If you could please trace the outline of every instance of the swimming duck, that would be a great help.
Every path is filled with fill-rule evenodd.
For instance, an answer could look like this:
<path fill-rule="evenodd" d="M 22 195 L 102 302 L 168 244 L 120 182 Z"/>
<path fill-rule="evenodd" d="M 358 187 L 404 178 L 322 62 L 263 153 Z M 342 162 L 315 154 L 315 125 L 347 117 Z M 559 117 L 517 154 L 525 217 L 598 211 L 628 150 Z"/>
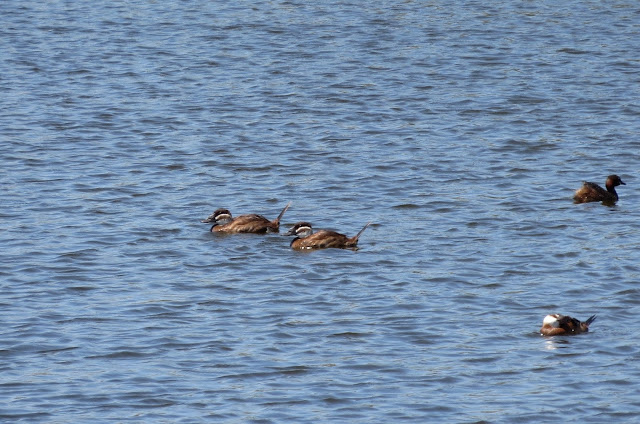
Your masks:
<path fill-rule="evenodd" d="M 207 223 L 214 223 L 210 230 L 212 232 L 243 233 L 278 233 L 280 220 L 289 207 L 291 203 L 288 203 L 276 219 L 271 221 L 261 215 L 255 214 L 249 214 L 243 215 L 233 218 L 231 212 L 227 209 L 221 208 L 216 210 L 208 217 L 200 222 Z"/>
<path fill-rule="evenodd" d="M 371 223 L 367 223 L 358 234 L 350 238 L 345 235 L 333 231 L 323 230 L 314 233 L 311 224 L 307 222 L 297 222 L 285 235 L 296 235 L 296 238 L 292 240 L 290 246 L 294 249 L 300 250 L 330 248 L 349 248 L 353 249 L 357 248 L 358 239 L 363 232 Z"/>
<path fill-rule="evenodd" d="M 590 324 L 596 319 L 596 315 L 593 315 L 583 322 L 581 322 L 577 319 L 559 314 L 550 314 L 545 317 L 540 332 L 543 336 L 566 335 L 570 335 L 588 332 Z"/>
<path fill-rule="evenodd" d="M 583 186 L 575 191 L 574 200 L 575 203 L 597 202 L 602 202 L 608 205 L 612 205 L 618 200 L 618 196 L 615 187 L 621 185 L 626 185 L 618 175 L 609 175 L 606 180 L 605 186 L 606 190 L 595 183 L 591 182 L 583 182 Z"/>

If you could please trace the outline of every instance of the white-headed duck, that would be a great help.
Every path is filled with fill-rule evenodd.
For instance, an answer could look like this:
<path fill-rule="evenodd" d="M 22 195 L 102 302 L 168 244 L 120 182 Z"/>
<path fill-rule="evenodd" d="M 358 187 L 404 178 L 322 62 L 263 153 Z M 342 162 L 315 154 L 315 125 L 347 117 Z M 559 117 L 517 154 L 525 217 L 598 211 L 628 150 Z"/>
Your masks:
<path fill-rule="evenodd" d="M 596 315 L 593 315 L 583 322 L 569 316 L 565 316 L 560 314 L 550 314 L 544 318 L 540 333 L 545 336 L 568 335 L 578 334 L 588 332 L 590 324 L 596 319 Z"/>
<path fill-rule="evenodd" d="M 333 231 L 321 230 L 314 233 L 311 224 L 307 222 L 297 222 L 285 235 L 297 235 L 292 241 L 290 245 L 293 249 L 300 250 L 330 248 L 347 248 L 356 249 L 359 237 L 362 233 L 371 223 L 367 223 L 358 234 L 350 238 L 345 235 Z"/>
<path fill-rule="evenodd" d="M 243 233 L 278 233 L 280 220 L 291 204 L 287 204 L 280 214 L 275 220 L 271 221 L 261 215 L 255 214 L 249 214 L 243 215 L 233 218 L 229 210 L 221 208 L 216 210 L 208 217 L 200 222 L 207 223 L 214 223 L 210 230 L 212 232 Z"/>

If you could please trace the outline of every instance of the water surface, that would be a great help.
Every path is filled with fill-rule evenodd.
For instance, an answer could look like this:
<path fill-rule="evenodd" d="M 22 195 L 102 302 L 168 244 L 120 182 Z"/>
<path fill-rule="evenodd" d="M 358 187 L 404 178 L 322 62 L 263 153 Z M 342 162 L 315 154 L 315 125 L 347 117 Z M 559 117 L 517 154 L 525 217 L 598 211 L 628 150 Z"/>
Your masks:
<path fill-rule="evenodd" d="M 622 1 L 558 4 L 554 2 L 320 2 L 271 1 L 237 2 L 63 2 L 7 1 L 0 4 L 0 72 L 1 244 L 0 417 L 5 421 L 61 423 L 95 421 L 135 422 L 506 422 L 638 422 L 638 344 L 640 292 L 637 170 L 640 165 L 640 72 L 637 51 L 639 5 Z M 369 220 L 358 251 L 293 252 L 285 235 L 216 235 L 199 221 L 219 207 L 273 218 L 291 200 L 283 228 L 300 220 L 353 235 Z M 571 195 L 584 179 L 601 183 L 612 172 L 624 179 L 617 206 L 573 205 Z M 598 313 L 589 335 L 543 338 L 537 332 L 545 315 L 556 311 L 583 319 Z"/>

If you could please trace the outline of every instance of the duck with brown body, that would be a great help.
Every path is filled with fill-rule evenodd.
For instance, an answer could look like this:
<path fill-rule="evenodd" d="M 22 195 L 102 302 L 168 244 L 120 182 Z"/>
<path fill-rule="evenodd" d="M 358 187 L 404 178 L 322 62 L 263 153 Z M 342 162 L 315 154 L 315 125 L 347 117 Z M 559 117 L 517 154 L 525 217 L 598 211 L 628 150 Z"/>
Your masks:
<path fill-rule="evenodd" d="M 335 231 L 321 230 L 314 233 L 311 224 L 307 222 L 297 222 L 285 235 L 297 235 L 290 244 L 291 248 L 298 250 L 333 248 L 338 248 L 357 249 L 358 239 L 363 232 L 371 223 L 367 223 L 354 237 L 348 237 Z"/>
<path fill-rule="evenodd" d="M 583 322 L 569 316 L 565 316 L 560 314 L 550 314 L 545 317 L 540 332 L 543 336 L 568 335 L 573 335 L 588 332 L 590 324 L 596 319 L 596 315 L 593 315 Z"/>
<path fill-rule="evenodd" d="M 276 219 L 271 221 L 261 215 L 255 214 L 249 214 L 243 215 L 233 218 L 229 210 L 221 208 L 216 210 L 208 217 L 200 222 L 207 223 L 214 223 L 210 230 L 212 232 L 241 233 L 257 233 L 261 234 L 268 233 L 278 233 L 280 221 L 282 217 L 289 207 L 291 203 L 288 203 Z"/>
<path fill-rule="evenodd" d="M 583 186 L 576 191 L 574 195 L 574 203 L 598 202 L 602 202 L 607 205 L 613 205 L 618 199 L 618 195 L 615 189 L 616 186 L 622 185 L 626 185 L 618 175 L 609 175 L 606 180 L 605 186 L 606 190 L 597 184 L 592 182 L 583 182 Z"/>

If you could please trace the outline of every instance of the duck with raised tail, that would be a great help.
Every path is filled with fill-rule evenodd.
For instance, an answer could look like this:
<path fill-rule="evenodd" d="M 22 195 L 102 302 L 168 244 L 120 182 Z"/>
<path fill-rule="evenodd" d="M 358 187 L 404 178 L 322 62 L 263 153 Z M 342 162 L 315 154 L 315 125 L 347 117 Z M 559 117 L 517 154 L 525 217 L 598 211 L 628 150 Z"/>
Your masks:
<path fill-rule="evenodd" d="M 233 218 L 231 212 L 227 209 L 221 208 L 216 210 L 208 217 L 200 222 L 207 223 L 214 223 L 209 231 L 214 232 L 239 233 L 257 233 L 261 234 L 268 233 L 278 233 L 280 221 L 282 217 L 289 207 L 291 203 L 288 203 L 276 219 L 271 221 L 261 215 L 255 214 L 246 214 Z"/>
<path fill-rule="evenodd" d="M 291 248 L 298 250 L 330 248 L 338 248 L 357 249 L 358 240 L 362 233 L 371 223 L 367 223 L 354 237 L 349 237 L 343 234 L 333 231 L 325 230 L 321 230 L 314 233 L 311 224 L 307 222 L 297 222 L 285 235 L 295 235 L 296 237 L 290 244 Z"/>
<path fill-rule="evenodd" d="M 593 315 L 583 322 L 569 316 L 565 316 L 560 314 L 550 314 L 545 317 L 540 332 L 543 336 L 568 335 L 573 335 L 588 332 L 590 324 L 596 319 L 596 315 Z"/>

